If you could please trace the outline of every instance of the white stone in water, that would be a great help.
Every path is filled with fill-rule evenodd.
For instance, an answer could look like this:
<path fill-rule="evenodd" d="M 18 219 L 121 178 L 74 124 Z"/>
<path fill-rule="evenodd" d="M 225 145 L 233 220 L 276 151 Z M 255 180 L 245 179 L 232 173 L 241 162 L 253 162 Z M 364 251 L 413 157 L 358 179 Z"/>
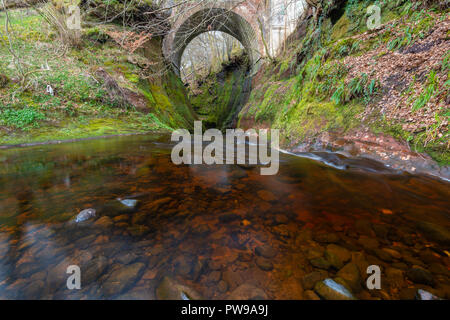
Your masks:
<path fill-rule="evenodd" d="M 91 208 L 87 209 L 85 209 L 80 212 L 76 217 L 75 222 L 79 223 L 80 222 L 85 221 L 93 217 L 95 217 L 96 213 L 96 210 Z"/>
<path fill-rule="evenodd" d="M 131 208 L 135 207 L 137 204 L 138 200 L 132 199 L 119 199 L 121 198 L 117 199 L 124 205 Z"/>
<path fill-rule="evenodd" d="M 420 289 L 419 288 L 416 295 L 416 299 L 419 300 L 442 300 L 442 299 L 438 297 L 427 291 Z"/>
<path fill-rule="evenodd" d="M 325 285 L 329 287 L 335 291 L 338 292 L 343 295 L 348 297 L 349 298 L 354 298 L 351 292 L 350 292 L 342 285 L 329 278 L 328 278 L 323 281 Z"/>
<path fill-rule="evenodd" d="M 184 300 L 190 300 L 187 295 L 183 292 L 181 290 L 181 299 Z"/>

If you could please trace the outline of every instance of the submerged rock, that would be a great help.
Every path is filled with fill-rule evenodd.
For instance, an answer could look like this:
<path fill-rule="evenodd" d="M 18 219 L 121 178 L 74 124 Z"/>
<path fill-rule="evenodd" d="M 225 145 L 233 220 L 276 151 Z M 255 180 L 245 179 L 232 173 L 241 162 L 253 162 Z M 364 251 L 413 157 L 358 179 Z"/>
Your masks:
<path fill-rule="evenodd" d="M 257 257 L 256 260 L 256 265 L 261 269 L 264 271 L 270 271 L 273 269 L 273 265 L 271 261 L 268 259 L 261 257 Z"/>
<path fill-rule="evenodd" d="M 436 296 L 429 292 L 422 289 L 418 289 L 417 293 L 416 294 L 416 299 L 419 300 L 442 300 L 442 299 Z"/>
<path fill-rule="evenodd" d="M 226 281 L 222 280 L 218 283 L 217 287 L 219 291 L 219 292 L 223 293 L 227 291 L 228 289 L 228 285 Z"/>
<path fill-rule="evenodd" d="M 207 282 L 210 283 L 216 283 L 220 281 L 221 277 L 221 272 L 219 271 L 212 271 L 207 277 Z"/>
<path fill-rule="evenodd" d="M 390 267 L 386 267 L 386 274 L 387 280 L 391 287 L 402 288 L 405 284 L 404 276 L 404 272 L 400 269 Z"/>
<path fill-rule="evenodd" d="M 102 286 L 102 292 L 107 296 L 115 295 L 121 293 L 125 290 L 131 287 L 139 278 L 142 274 L 145 267 L 143 263 L 138 262 L 133 264 L 124 266 L 114 270 Z"/>
<path fill-rule="evenodd" d="M 379 244 L 378 240 L 374 238 L 364 237 L 366 236 L 361 236 L 358 240 L 357 242 L 365 249 L 368 250 L 373 250 L 378 248 Z"/>
<path fill-rule="evenodd" d="M 313 266 L 317 268 L 326 270 L 330 268 L 331 266 L 330 262 L 324 258 L 323 257 L 319 257 L 319 258 L 312 259 L 309 261 L 311 264 Z"/>
<path fill-rule="evenodd" d="M 401 259 L 402 255 L 397 251 L 389 248 L 383 248 L 382 250 L 390 255 L 392 258 L 397 259 Z"/>
<path fill-rule="evenodd" d="M 113 222 L 111 218 L 107 216 L 104 216 L 100 218 L 93 224 L 100 226 L 101 227 L 108 228 L 112 226 L 113 224 Z"/>
<path fill-rule="evenodd" d="M 309 290 L 312 289 L 317 282 L 320 281 L 321 281 L 328 277 L 326 276 L 328 275 L 326 271 L 315 271 L 305 275 L 302 280 L 303 287 L 305 290 Z"/>
<path fill-rule="evenodd" d="M 118 198 L 117 200 L 123 205 L 129 208 L 135 208 L 137 206 L 138 202 L 138 200 L 132 199 L 124 199 Z"/>
<path fill-rule="evenodd" d="M 201 300 L 202 298 L 199 293 L 192 289 L 187 286 L 181 284 L 171 278 L 166 276 L 159 285 L 156 290 L 156 295 L 157 299 L 162 300 Z"/>
<path fill-rule="evenodd" d="M 348 262 L 351 258 L 351 256 L 350 251 L 345 248 L 342 247 L 334 244 L 327 245 L 326 252 L 330 252 L 334 254 L 344 263 Z"/>
<path fill-rule="evenodd" d="M 450 231 L 446 228 L 444 226 L 436 225 L 436 224 L 424 221 L 419 221 L 415 223 L 417 226 L 427 238 L 433 241 L 435 241 L 443 245 L 450 245 Z"/>
<path fill-rule="evenodd" d="M 342 247 L 333 244 L 329 244 L 325 252 L 325 257 L 335 269 L 339 269 L 343 267 L 344 263 L 348 261 L 351 257 L 350 252 L 346 249 Z"/>
<path fill-rule="evenodd" d="M 82 270 L 83 270 L 82 277 L 82 283 L 83 285 L 87 285 L 93 282 L 94 282 L 101 277 L 107 268 L 109 264 L 108 263 L 108 259 L 104 256 L 98 256 L 87 263 Z"/>
<path fill-rule="evenodd" d="M 227 299 L 230 300 L 264 300 L 268 299 L 268 297 L 266 293 L 261 289 L 253 285 L 249 284 L 243 284 L 238 287 L 232 292 L 230 294 Z"/>
<path fill-rule="evenodd" d="M 359 292 L 361 289 L 361 277 L 357 266 L 353 263 L 347 263 L 342 269 L 338 271 L 337 276 L 343 279 L 349 286 L 354 292 Z"/>
<path fill-rule="evenodd" d="M 96 213 L 96 210 L 91 208 L 87 209 L 82 210 L 76 217 L 75 220 L 77 223 L 85 221 L 94 217 L 95 217 Z"/>
<path fill-rule="evenodd" d="M 334 243 L 339 241 L 339 236 L 335 233 L 331 233 L 325 232 L 327 233 L 318 233 L 314 234 L 313 239 L 318 242 L 323 243 Z"/>
<path fill-rule="evenodd" d="M 308 300 L 320 300 L 320 298 L 314 291 L 310 290 L 306 290 L 304 293 L 304 298 Z"/>
<path fill-rule="evenodd" d="M 261 190 L 257 192 L 258 197 L 264 201 L 268 201 L 268 202 L 276 200 L 276 196 L 275 198 L 274 194 L 269 191 L 265 190 Z"/>
<path fill-rule="evenodd" d="M 349 290 L 348 290 L 342 285 L 329 278 L 322 281 L 316 283 L 314 290 L 318 295 L 324 299 L 329 300 L 356 300 L 356 299 Z"/>
<path fill-rule="evenodd" d="M 261 256 L 269 259 L 275 257 L 277 253 L 271 246 L 267 245 L 263 245 L 255 248 L 255 253 L 259 256 Z"/>
<path fill-rule="evenodd" d="M 427 270 L 419 266 L 415 265 L 407 271 L 407 277 L 416 283 L 424 284 L 432 286 L 434 286 L 435 283 L 432 274 Z"/>

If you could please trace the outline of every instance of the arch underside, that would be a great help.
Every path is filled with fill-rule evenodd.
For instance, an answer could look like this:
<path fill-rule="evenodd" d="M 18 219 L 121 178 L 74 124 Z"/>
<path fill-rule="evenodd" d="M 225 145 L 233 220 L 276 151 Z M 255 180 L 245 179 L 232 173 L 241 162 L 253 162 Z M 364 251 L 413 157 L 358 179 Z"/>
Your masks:
<path fill-rule="evenodd" d="M 220 31 L 228 34 L 234 37 L 241 42 L 249 57 L 252 73 L 256 70 L 259 63 L 260 55 L 258 41 L 255 31 L 250 24 L 241 16 L 229 10 L 221 8 L 209 8 L 198 11 L 185 20 L 175 32 L 168 51 L 170 56 L 168 58 L 172 64 L 177 74 L 179 75 L 182 56 L 185 49 L 189 43 L 191 41 L 200 34 L 211 31 Z"/>

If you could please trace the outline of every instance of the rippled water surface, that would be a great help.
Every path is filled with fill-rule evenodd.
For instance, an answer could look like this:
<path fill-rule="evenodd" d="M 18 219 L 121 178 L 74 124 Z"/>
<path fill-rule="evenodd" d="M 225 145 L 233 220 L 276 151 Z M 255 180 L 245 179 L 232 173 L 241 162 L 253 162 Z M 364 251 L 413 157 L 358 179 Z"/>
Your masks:
<path fill-rule="evenodd" d="M 63 299 L 122 298 L 126 299 L 203 298 L 209 299 L 234 298 L 306 299 L 315 297 L 311 290 L 318 281 L 331 278 L 343 284 L 359 299 L 411 299 L 419 287 L 444 298 L 449 298 L 450 290 L 449 270 L 450 190 L 448 183 L 435 179 L 391 172 L 380 165 L 367 161 L 346 160 L 335 154 L 313 155 L 326 158 L 329 165 L 310 158 L 281 154 L 279 174 L 261 177 L 259 168 L 246 166 L 173 165 L 170 159 L 171 145 L 168 136 L 123 137 L 0 151 L 0 298 Z M 382 269 L 382 290 L 369 290 L 365 287 L 366 267 L 375 264 Z M 81 290 L 69 290 L 66 285 L 68 265 L 79 265 L 81 272 Z M 77 224 L 74 219 L 80 211 L 89 208 L 96 209 L 96 217 Z M 118 199 L 138 200 L 136 207 L 126 207 Z"/>

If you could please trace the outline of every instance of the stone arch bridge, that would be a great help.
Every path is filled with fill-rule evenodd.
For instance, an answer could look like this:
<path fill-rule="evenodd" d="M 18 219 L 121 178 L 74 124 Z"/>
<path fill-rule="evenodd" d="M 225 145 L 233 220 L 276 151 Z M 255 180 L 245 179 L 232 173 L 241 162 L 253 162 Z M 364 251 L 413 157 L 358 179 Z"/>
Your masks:
<path fill-rule="evenodd" d="M 171 29 L 164 39 L 163 44 L 163 52 L 165 57 L 172 65 L 175 71 L 179 76 L 182 56 L 185 49 L 189 42 L 202 33 L 210 31 L 221 31 L 229 34 L 239 40 L 247 52 L 251 64 L 252 74 L 258 70 L 261 59 L 267 56 L 267 51 L 274 52 L 277 48 L 273 41 L 273 25 L 274 10 L 279 2 L 287 2 L 285 0 L 202 0 L 200 1 L 187 1 L 179 6 L 174 6 L 171 13 Z M 289 16 L 289 12 L 285 12 L 285 16 Z M 303 0 L 293 1 L 303 3 Z M 293 8 L 283 8 L 289 10 Z M 286 26 L 286 20 L 283 25 Z"/>

